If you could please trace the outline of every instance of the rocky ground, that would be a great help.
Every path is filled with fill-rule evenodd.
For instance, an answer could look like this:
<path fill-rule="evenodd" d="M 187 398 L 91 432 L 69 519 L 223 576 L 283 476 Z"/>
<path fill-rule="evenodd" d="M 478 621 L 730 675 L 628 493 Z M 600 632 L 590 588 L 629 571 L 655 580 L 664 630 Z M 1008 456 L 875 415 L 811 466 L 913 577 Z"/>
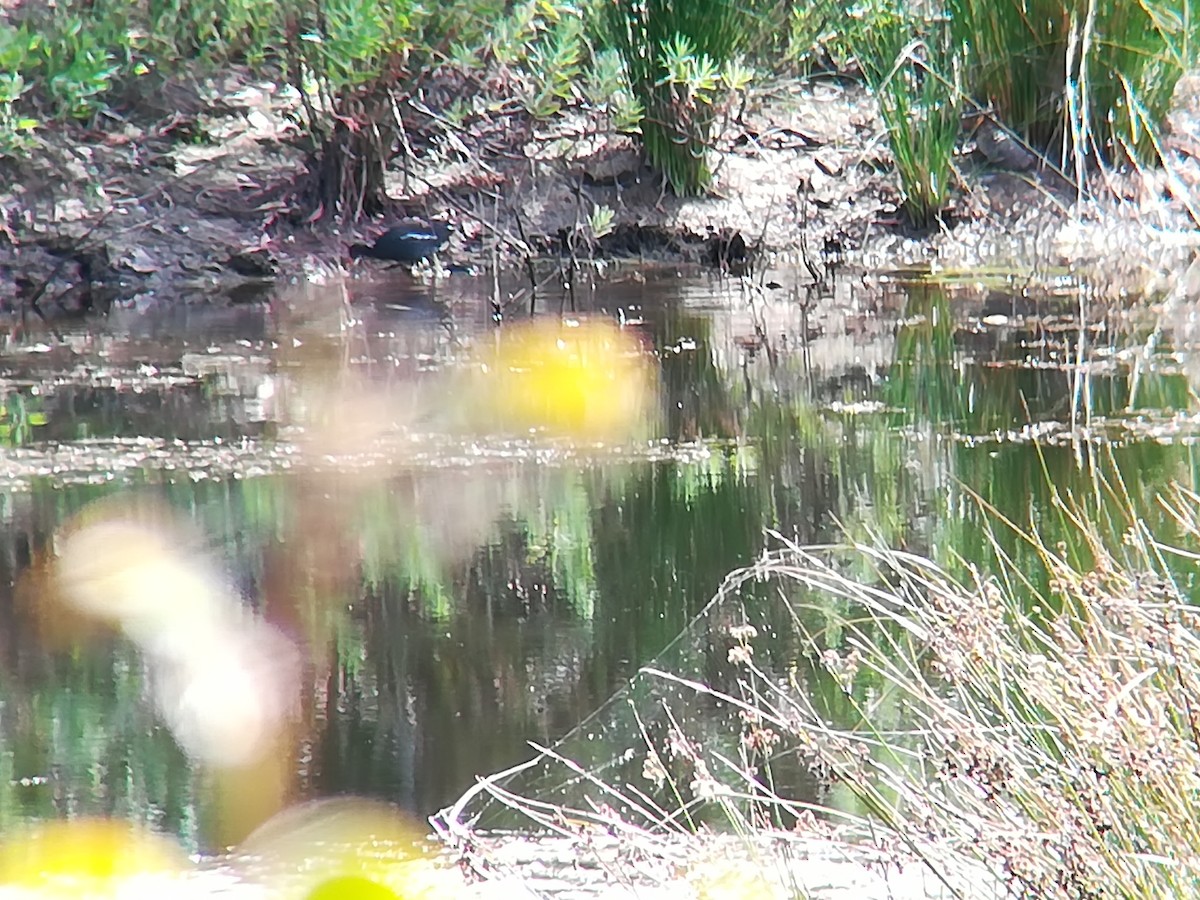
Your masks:
<path fill-rule="evenodd" d="M 967 141 L 958 160 L 960 187 L 943 226 L 925 234 L 911 232 L 898 211 L 900 196 L 887 145 L 869 95 L 851 81 L 830 78 L 761 86 L 726 122 L 717 144 L 716 187 L 711 197 L 685 201 L 672 196 L 642 164 L 632 144 L 597 117 L 579 111 L 541 123 L 513 103 L 484 111 L 473 121 L 452 123 L 438 113 L 436 86 L 425 99 L 390 172 L 389 194 L 396 199 L 394 215 L 449 215 L 459 225 L 447 257 L 462 262 L 509 265 L 533 255 L 645 257 L 722 264 L 741 240 L 769 264 L 810 264 L 817 273 L 832 260 L 867 271 L 915 267 L 972 273 L 984 268 L 1043 281 L 1078 272 L 1108 293 L 1177 291 L 1199 243 L 1195 215 L 1200 203 L 1200 109 L 1195 78 L 1182 82 L 1168 140 L 1169 164 L 1164 171 L 1096 176 L 1084 201 L 1059 176 L 999 170 Z M 343 267 L 347 241 L 377 232 L 388 220 L 360 223 L 352 234 L 309 222 L 311 211 L 297 207 L 292 187 L 306 165 L 297 124 L 301 102 L 293 90 L 234 71 L 200 83 L 168 82 L 131 99 L 98 130 L 45 131 L 28 159 L 0 161 L 0 300 L 13 312 L 35 305 L 48 316 L 146 295 L 234 299 L 252 294 L 258 286 Z M 596 240 L 586 224 L 594 211 L 606 207 L 614 213 L 612 232 Z"/>

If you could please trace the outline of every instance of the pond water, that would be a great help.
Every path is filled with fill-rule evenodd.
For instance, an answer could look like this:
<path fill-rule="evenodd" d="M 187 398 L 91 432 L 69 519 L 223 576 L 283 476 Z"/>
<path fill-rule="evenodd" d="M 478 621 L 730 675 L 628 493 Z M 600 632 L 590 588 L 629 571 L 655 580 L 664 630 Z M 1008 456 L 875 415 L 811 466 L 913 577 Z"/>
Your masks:
<path fill-rule="evenodd" d="M 521 283 L 453 277 L 432 288 L 399 273 L 339 286 L 300 286 L 258 303 L 132 307 L 52 333 L 32 321 L 9 335 L 0 363 L 0 518 L 0 831 L 20 819 L 99 813 L 154 823 L 201 850 L 216 845 L 210 784 L 154 714 L 138 649 L 111 634 L 46 641 L 28 579 L 53 549 L 56 531 L 94 500 L 130 492 L 165 503 L 201 535 L 194 548 L 231 582 L 247 605 L 302 639 L 303 726 L 289 776 L 297 798 L 352 793 L 394 801 L 423 817 L 452 802 L 480 775 L 506 768 L 568 732 L 678 636 L 731 570 L 751 562 L 778 533 L 806 544 L 869 537 L 945 559 L 950 552 L 987 564 L 980 500 L 1013 521 L 1052 529 L 1053 492 L 1094 492 L 1097 472 L 1155 516 L 1152 497 L 1171 481 L 1195 484 L 1198 413 L 1184 346 L 1154 312 L 1095 305 L 1070 285 L 1035 292 L 1004 276 L 935 285 L 912 277 L 844 277 L 815 294 L 801 286 L 801 273 L 772 273 L 782 287 L 674 269 L 611 270 L 576 292 L 542 291 L 535 316 L 610 319 L 638 337 L 658 376 L 659 394 L 637 436 L 616 443 L 490 432 L 459 414 L 466 403 L 451 376 L 471 351 L 528 314 L 519 296 L 497 327 L 490 300 L 521 291 Z M 335 383 L 354 386 L 330 400 Z"/>

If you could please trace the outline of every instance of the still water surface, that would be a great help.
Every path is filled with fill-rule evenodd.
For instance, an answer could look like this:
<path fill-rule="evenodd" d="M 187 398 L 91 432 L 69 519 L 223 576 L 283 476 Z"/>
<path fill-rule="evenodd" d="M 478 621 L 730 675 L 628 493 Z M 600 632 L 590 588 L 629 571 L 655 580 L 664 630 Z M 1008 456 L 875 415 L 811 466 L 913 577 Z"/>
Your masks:
<path fill-rule="evenodd" d="M 1074 291 L 1029 293 L 1005 284 L 934 285 L 848 278 L 816 297 L 788 286 L 772 289 L 673 270 L 614 273 L 588 291 L 543 297 L 538 314 L 612 318 L 640 336 L 658 374 L 660 395 L 639 436 L 618 445 L 483 432 L 459 415 L 465 402 L 448 378 L 471 348 L 494 339 L 490 280 L 449 280 L 435 294 L 402 276 L 352 283 L 347 307 L 335 288 L 297 288 L 262 304 L 120 310 L 57 335 L 28 333 L 10 339 L 0 362 L 4 448 L 0 458 L 0 830 L 19 819 L 97 813 L 149 821 L 202 848 L 211 845 L 206 782 L 154 716 L 137 651 L 112 636 L 46 647 L 36 635 L 20 585 L 26 570 L 49 552 L 56 529 L 96 498 L 130 491 L 164 500 L 203 534 L 202 548 L 253 608 L 285 626 L 317 617 L 328 624 L 327 640 L 308 640 L 304 687 L 308 720 L 294 774 L 301 798 L 350 792 L 388 799 L 424 816 L 454 801 L 476 778 L 531 756 L 527 741 L 547 744 L 567 733 L 682 631 L 731 570 L 751 562 L 777 532 L 805 543 L 872 537 L 944 559 L 988 560 L 978 497 L 1015 522 L 1051 528 L 1052 491 L 1088 493 L 1098 470 L 1134 498 L 1151 498 L 1171 480 L 1195 485 L 1197 418 L 1185 351 L 1150 313 L 1083 307 Z M 374 425 L 313 442 L 325 385 L 350 374 L 374 405 L 348 411 Z"/>

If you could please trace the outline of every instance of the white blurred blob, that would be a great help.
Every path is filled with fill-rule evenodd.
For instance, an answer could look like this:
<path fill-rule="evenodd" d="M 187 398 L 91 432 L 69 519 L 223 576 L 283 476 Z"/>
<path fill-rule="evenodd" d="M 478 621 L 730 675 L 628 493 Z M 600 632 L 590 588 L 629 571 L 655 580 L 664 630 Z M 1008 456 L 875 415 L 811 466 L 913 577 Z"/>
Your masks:
<path fill-rule="evenodd" d="M 151 666 L 154 702 L 182 748 L 192 757 L 218 767 L 244 766 L 261 759 L 288 725 L 296 710 L 295 686 L 299 678 L 299 654 L 293 643 L 275 628 L 246 611 L 239 596 L 201 553 L 188 551 L 200 542 L 161 510 L 110 503 L 91 508 L 59 536 L 56 572 L 64 600 L 78 611 L 116 627 L 137 644 Z"/>
<path fill-rule="evenodd" d="M 230 768 L 251 764 L 270 748 L 296 713 L 295 686 L 298 682 L 298 655 L 293 644 L 269 624 L 256 620 L 242 623 L 240 631 L 215 632 L 174 659 L 160 654 L 153 657 L 163 662 L 161 673 L 155 679 L 155 702 L 179 744 L 191 755 L 215 766 Z"/>

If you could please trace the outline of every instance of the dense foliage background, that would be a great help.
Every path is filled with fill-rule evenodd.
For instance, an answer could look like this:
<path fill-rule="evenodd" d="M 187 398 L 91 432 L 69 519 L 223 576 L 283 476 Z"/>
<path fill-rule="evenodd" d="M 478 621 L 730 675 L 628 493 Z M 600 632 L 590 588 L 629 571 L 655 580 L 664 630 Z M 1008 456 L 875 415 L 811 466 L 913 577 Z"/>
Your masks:
<path fill-rule="evenodd" d="M 878 99 L 912 221 L 922 224 L 940 213 L 954 180 L 952 155 L 964 123 L 975 128 L 981 122 L 1074 177 L 1097 165 L 1152 164 L 1161 157 L 1160 128 L 1178 78 L 1196 62 L 1196 20 L 1192 0 L 1122 0 L 1085 6 L 1065 0 L 947 0 L 943 4 L 893 1 L 731 4 L 728 0 L 532 0 L 516 4 L 470 0 L 428 5 L 406 0 L 318 0 L 281 6 L 236 0 L 72 0 L 54 5 L 22 4 L 0 26 L 0 156 L 30 152 L 51 123 L 76 122 L 102 128 L 127 116 L 163 79 L 184 73 L 199 80 L 234 64 L 300 91 L 312 161 L 302 195 L 318 216 L 352 219 L 379 211 L 384 201 L 383 169 L 401 149 L 404 119 L 429 83 L 448 80 L 456 86 L 437 113 L 455 122 L 516 101 L 534 118 L 551 118 L 569 107 L 601 112 L 613 129 L 638 133 L 649 161 L 678 195 L 703 194 L 710 186 L 712 141 L 749 86 L 766 78 L 831 70 L 863 79 Z"/>

